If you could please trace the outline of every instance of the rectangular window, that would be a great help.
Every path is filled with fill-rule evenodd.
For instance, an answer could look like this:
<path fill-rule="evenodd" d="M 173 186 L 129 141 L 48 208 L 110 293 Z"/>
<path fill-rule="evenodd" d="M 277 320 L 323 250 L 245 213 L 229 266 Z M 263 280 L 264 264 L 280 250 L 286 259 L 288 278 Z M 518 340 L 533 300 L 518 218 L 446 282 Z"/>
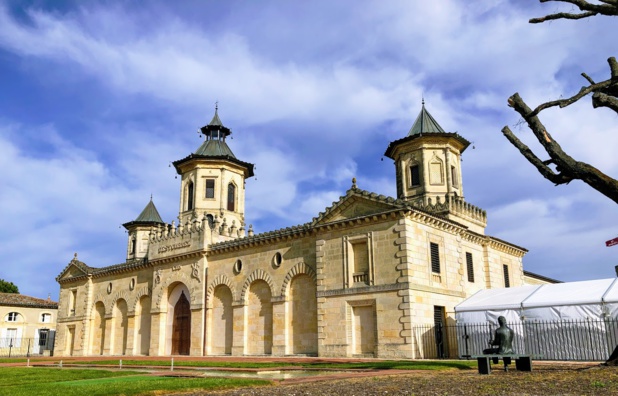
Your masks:
<path fill-rule="evenodd" d="M 506 288 L 510 287 L 509 269 L 508 265 L 504 264 L 503 266 L 504 278 L 504 284 Z"/>
<path fill-rule="evenodd" d="M 206 179 L 206 198 L 214 198 L 215 194 L 215 180 L 213 179 Z"/>
<path fill-rule="evenodd" d="M 40 329 L 39 332 L 39 346 L 42 347 L 46 347 L 47 345 L 48 336 L 49 330 L 47 329 Z"/>
<path fill-rule="evenodd" d="M 455 166 L 451 166 L 451 175 L 452 185 L 455 187 L 459 186 L 458 185 L 457 171 Z"/>
<path fill-rule="evenodd" d="M 47 313 L 43 313 L 41 316 L 41 322 L 44 323 L 51 323 L 51 314 Z"/>
<path fill-rule="evenodd" d="M 420 184 L 420 176 L 419 167 L 418 165 L 410 166 L 411 184 L 412 187 L 421 185 Z"/>
<path fill-rule="evenodd" d="M 363 240 L 363 241 L 352 243 L 352 247 L 353 263 L 354 266 L 353 271 L 353 283 L 361 283 L 368 284 L 369 259 L 368 252 L 367 240 Z"/>
<path fill-rule="evenodd" d="M 75 313 L 77 296 L 77 290 L 71 290 L 69 305 L 69 315 L 74 317 Z"/>
<path fill-rule="evenodd" d="M 473 258 L 472 253 L 466 252 L 467 275 L 469 283 L 470 282 L 474 282 L 474 275 Z"/>
<path fill-rule="evenodd" d="M 439 249 L 439 245 L 436 243 L 431 242 L 430 244 L 431 264 L 432 272 L 437 273 L 437 274 L 441 273 L 440 264 Z"/>

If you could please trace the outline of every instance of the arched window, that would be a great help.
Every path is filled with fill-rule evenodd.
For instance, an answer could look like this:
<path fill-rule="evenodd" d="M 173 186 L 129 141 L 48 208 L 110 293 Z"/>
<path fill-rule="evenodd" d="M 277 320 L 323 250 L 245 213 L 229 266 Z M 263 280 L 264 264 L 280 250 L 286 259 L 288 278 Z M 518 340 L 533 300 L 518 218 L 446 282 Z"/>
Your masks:
<path fill-rule="evenodd" d="M 5 320 L 8 322 L 16 322 L 18 318 L 19 314 L 16 312 L 11 312 L 7 314 Z"/>
<path fill-rule="evenodd" d="M 230 183 L 228 186 L 228 195 L 227 206 L 227 210 L 232 211 L 236 210 L 235 209 L 235 192 L 236 188 L 234 184 Z"/>
<path fill-rule="evenodd" d="M 187 187 L 187 210 L 192 210 L 194 207 L 194 187 L 193 182 L 189 182 L 188 186 Z"/>

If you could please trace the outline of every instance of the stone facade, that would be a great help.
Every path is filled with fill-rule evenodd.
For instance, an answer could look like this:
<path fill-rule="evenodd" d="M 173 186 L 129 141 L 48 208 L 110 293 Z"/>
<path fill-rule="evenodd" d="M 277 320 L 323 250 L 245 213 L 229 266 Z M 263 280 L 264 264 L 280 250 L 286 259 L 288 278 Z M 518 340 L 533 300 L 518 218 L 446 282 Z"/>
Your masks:
<path fill-rule="evenodd" d="M 224 142 L 230 131 L 222 125 L 216 113 L 210 124 L 201 129 L 207 139 L 197 152 L 173 164 L 181 177 L 179 225 L 162 223 L 152 201 L 135 221 L 125 224 L 129 234 L 126 263 L 100 268 L 90 267 L 75 257 L 57 278 L 61 288 L 56 355 L 235 355 L 311 355 L 335 357 L 367 356 L 383 358 L 414 358 L 422 355 L 423 343 L 414 337 L 414 326 L 453 321 L 453 307 L 480 289 L 522 285 L 524 281 L 522 262 L 525 249 L 484 234 L 487 214 L 464 200 L 460 156 L 469 143 L 464 138 L 423 120 L 429 115 L 424 107 L 408 136 L 390 144 L 385 155 L 394 160 L 398 198 L 387 197 L 359 189 L 354 180 L 351 188 L 336 202 L 306 224 L 259 234 L 244 227 L 244 180 L 253 174 L 253 165 L 237 160 Z"/>

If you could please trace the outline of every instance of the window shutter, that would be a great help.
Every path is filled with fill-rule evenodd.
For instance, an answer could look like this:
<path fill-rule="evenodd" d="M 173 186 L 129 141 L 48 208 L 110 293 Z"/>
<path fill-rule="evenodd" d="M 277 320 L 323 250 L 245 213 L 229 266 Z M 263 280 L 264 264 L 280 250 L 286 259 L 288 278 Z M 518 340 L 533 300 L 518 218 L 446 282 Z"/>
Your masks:
<path fill-rule="evenodd" d="M 506 288 L 510 287 L 509 270 L 508 265 L 503 265 L 504 279 L 504 284 Z"/>
<path fill-rule="evenodd" d="M 438 244 L 432 242 L 430 244 L 431 262 L 432 272 L 440 274 L 439 273 L 441 272 L 440 265 L 439 248 Z"/>
<path fill-rule="evenodd" d="M 472 254 L 470 252 L 466 252 L 467 273 L 469 283 L 470 282 L 474 282 L 474 275 L 473 258 Z"/>

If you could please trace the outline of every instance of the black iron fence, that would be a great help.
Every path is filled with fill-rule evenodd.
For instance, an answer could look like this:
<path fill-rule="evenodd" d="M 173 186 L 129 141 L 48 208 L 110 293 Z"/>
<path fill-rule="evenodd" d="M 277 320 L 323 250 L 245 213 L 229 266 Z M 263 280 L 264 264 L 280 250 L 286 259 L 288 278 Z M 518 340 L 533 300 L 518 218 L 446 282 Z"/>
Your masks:
<path fill-rule="evenodd" d="M 512 344 L 516 354 L 532 354 L 543 360 L 606 361 L 618 343 L 618 320 L 613 319 L 591 320 L 533 321 L 526 320 L 516 324 L 507 324 L 516 333 Z M 422 359 L 459 358 L 463 359 L 482 354 L 484 349 L 489 348 L 489 341 L 494 337 L 494 333 L 498 325 L 487 323 L 465 324 L 460 323 L 452 325 L 417 325 L 412 328 L 415 346 L 415 356 Z"/>
<path fill-rule="evenodd" d="M 51 337 L 39 338 L 26 338 L 16 337 L 0 338 L 0 357 L 6 358 L 7 357 L 20 357 L 43 356 L 47 355 L 49 356 L 53 356 L 54 342 L 53 332 Z"/>

